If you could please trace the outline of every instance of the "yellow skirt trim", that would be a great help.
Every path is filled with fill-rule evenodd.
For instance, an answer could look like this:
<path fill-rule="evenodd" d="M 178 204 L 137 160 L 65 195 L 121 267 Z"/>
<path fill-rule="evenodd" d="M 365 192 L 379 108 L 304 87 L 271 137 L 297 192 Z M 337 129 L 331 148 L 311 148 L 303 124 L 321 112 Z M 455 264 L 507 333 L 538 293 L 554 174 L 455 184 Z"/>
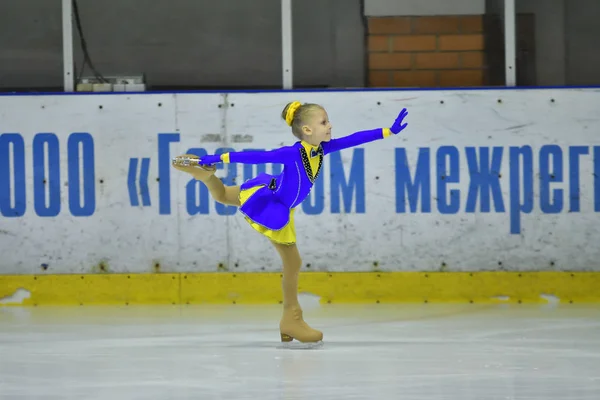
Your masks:
<path fill-rule="evenodd" d="M 288 224 L 280 230 L 271 230 L 253 221 L 249 218 L 245 217 L 246 220 L 250 225 L 254 229 L 274 242 L 282 244 L 296 244 L 296 236 L 294 220 L 294 213 L 295 209 L 290 209 L 290 218 Z M 240 191 L 239 199 L 242 206 L 258 189 L 266 185 L 259 185 L 254 187 Z"/>

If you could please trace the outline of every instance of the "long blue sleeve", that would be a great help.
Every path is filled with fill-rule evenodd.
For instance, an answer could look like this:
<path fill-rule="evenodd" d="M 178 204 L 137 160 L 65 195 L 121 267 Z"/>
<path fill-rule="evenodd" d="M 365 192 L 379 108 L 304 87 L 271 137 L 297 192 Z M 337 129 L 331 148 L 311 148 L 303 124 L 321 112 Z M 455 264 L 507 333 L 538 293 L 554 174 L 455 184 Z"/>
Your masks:
<path fill-rule="evenodd" d="M 224 153 L 221 157 L 222 162 L 250 164 L 276 163 L 283 164 L 290 162 L 292 157 L 289 146 L 272 150 L 262 151 L 258 150 Z"/>
<path fill-rule="evenodd" d="M 328 142 L 323 142 L 322 145 L 324 153 L 326 154 L 348 148 L 358 146 L 362 144 L 382 139 L 390 134 L 385 134 L 386 129 L 378 128 L 370 130 L 359 131 L 347 136 L 336 139 L 333 139 Z"/>

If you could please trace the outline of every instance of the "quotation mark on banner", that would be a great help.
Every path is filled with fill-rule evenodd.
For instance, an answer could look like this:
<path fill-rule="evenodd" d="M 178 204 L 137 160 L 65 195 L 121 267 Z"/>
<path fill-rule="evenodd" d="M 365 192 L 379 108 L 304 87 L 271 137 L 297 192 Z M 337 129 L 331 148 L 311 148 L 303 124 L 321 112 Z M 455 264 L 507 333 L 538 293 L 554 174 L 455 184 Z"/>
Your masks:
<path fill-rule="evenodd" d="M 139 159 L 137 158 L 130 158 L 128 176 L 128 187 L 131 206 L 139 206 L 138 187 L 135 183 L 139 184 L 139 196 L 141 196 L 143 206 L 149 206 L 151 205 L 148 181 L 149 179 L 149 174 L 150 158 L 142 158 L 139 177 L 136 181 Z"/>

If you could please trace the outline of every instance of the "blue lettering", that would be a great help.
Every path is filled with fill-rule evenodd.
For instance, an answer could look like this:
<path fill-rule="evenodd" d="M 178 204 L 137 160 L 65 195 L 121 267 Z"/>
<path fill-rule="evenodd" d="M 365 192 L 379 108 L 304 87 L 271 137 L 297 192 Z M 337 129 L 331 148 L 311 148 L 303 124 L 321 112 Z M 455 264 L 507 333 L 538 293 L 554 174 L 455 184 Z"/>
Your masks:
<path fill-rule="evenodd" d="M 225 177 L 221 179 L 226 186 L 234 186 L 237 175 L 237 166 L 235 163 L 231 164 L 218 163 L 216 164 L 217 170 L 227 168 L 227 173 Z M 237 208 L 236 206 L 225 205 L 219 202 L 215 202 L 215 208 L 218 215 L 235 215 Z M 220 148 L 216 150 L 215 154 L 218 155 L 229 152 L 233 152 L 235 150 L 231 148 Z"/>
<path fill-rule="evenodd" d="M 0 213 L 6 217 L 20 217 L 24 215 L 26 210 L 25 152 L 25 147 L 23 138 L 20 134 L 14 133 L 9 133 L 0 135 Z M 10 147 L 11 143 L 13 148 L 13 170 L 11 174 L 10 155 Z M 14 187 L 12 191 L 10 181 L 14 177 Z M 11 199 L 14 194 L 14 207 L 11 203 Z"/>
<path fill-rule="evenodd" d="M 138 166 L 138 158 L 130 158 L 129 162 L 128 175 L 128 190 L 130 202 L 131 205 L 136 207 L 139 206 L 139 202 L 136 185 L 136 174 Z"/>
<path fill-rule="evenodd" d="M 411 176 L 407 158 L 406 150 L 403 148 L 395 148 L 396 190 L 396 213 L 404 213 L 406 209 L 406 204 L 405 200 L 408 191 L 408 200 L 411 212 L 416 212 L 418 203 L 419 193 L 421 193 L 422 200 L 421 205 L 421 212 L 427 213 L 431 211 L 430 180 L 430 152 L 428 148 L 419 148 L 419 153 L 416 168 L 414 180 L 411 180 Z"/>
<path fill-rule="evenodd" d="M 187 211 L 189 215 L 205 214 L 209 214 L 209 192 L 206 186 L 202 182 L 192 178 L 188 182 L 186 185 L 186 201 Z M 188 150 L 185 154 L 192 154 L 201 157 L 207 155 L 207 151 L 202 148 L 193 148 Z"/>
<path fill-rule="evenodd" d="M 533 154 L 531 146 L 523 146 L 521 147 L 510 147 L 510 175 L 509 179 L 510 183 L 510 230 L 511 234 L 517 234 L 521 232 L 521 226 L 520 213 L 530 213 L 533 208 Z M 523 180 L 521 185 L 521 167 Z M 521 199 L 521 193 L 523 193 L 523 199 Z"/>
<path fill-rule="evenodd" d="M 561 213 L 563 206 L 563 189 L 552 189 L 552 199 L 550 193 L 550 186 L 551 182 L 563 182 L 563 165 L 562 150 L 560 146 L 556 145 L 544 145 L 540 150 L 539 158 L 540 192 L 540 207 L 542 212 L 547 213 Z M 551 172 L 549 166 L 550 162 L 548 157 L 552 156 L 552 167 Z"/>
<path fill-rule="evenodd" d="M 505 211 L 499 179 L 502 159 L 503 147 L 493 147 L 491 167 L 489 160 L 489 148 L 485 147 L 480 147 L 480 161 L 478 164 L 476 150 L 474 147 L 467 147 L 465 150 L 471 180 L 466 205 L 466 212 L 475 212 L 478 194 L 481 194 L 480 212 L 490 212 L 490 190 L 493 197 L 496 212 L 503 212 Z"/>
<path fill-rule="evenodd" d="M 600 212 L 600 146 L 594 146 L 594 204 L 594 208 L 595 212 Z"/>
<path fill-rule="evenodd" d="M 60 200 L 61 189 L 60 182 L 60 164 L 59 141 L 56 135 L 51 133 L 42 133 L 36 135 L 33 140 L 33 174 L 34 204 L 35 212 L 42 217 L 52 217 L 57 216 L 60 212 L 61 207 Z M 48 170 L 46 170 L 46 160 L 48 160 Z M 47 148 L 48 155 L 47 159 L 45 148 Z M 48 197 L 46 194 L 46 186 L 48 189 Z"/>
<path fill-rule="evenodd" d="M 589 148 L 586 146 L 573 146 L 569 148 L 570 177 L 569 181 L 570 201 L 570 212 L 580 212 L 580 175 L 579 156 L 589 154 Z"/>
<path fill-rule="evenodd" d="M 459 152 L 457 148 L 453 146 L 441 146 L 437 152 L 437 200 L 439 212 L 443 214 L 455 214 L 459 211 L 460 205 L 460 193 L 459 189 L 453 189 L 449 191 L 450 198 L 448 202 L 446 187 L 448 183 L 458 183 L 460 179 Z M 449 159 L 449 169 L 446 168 L 446 160 Z"/>
<path fill-rule="evenodd" d="M 340 192 L 342 193 L 345 212 L 351 212 L 353 197 L 353 193 L 355 193 L 356 199 L 356 213 L 365 213 L 365 189 L 364 166 L 364 149 L 360 148 L 355 148 L 353 153 L 348 181 L 345 180 L 345 174 L 340 152 L 331 153 L 330 158 L 330 167 L 331 213 L 340 213 Z"/>
<path fill-rule="evenodd" d="M 95 210 L 95 173 L 94 150 L 94 144 L 92 136 L 88 133 L 73 133 L 68 140 L 68 170 L 69 192 L 69 207 L 73 216 L 89 216 L 93 214 Z M 82 161 L 82 171 L 83 179 L 81 179 L 80 170 L 80 158 Z M 81 187 L 83 187 L 83 198 L 81 198 Z M 80 143 L 81 145 L 81 155 L 80 152 Z"/>
<path fill-rule="evenodd" d="M 170 148 L 170 143 L 179 142 L 181 136 L 177 133 L 163 133 L 158 135 L 158 155 L 159 189 L 159 214 L 163 215 L 171 213 L 171 203 L 170 180 L 171 163 Z"/>
<path fill-rule="evenodd" d="M 151 206 L 151 201 L 149 187 L 148 183 L 149 177 L 150 162 L 150 158 L 142 158 L 141 163 L 139 180 L 140 192 L 140 197 L 142 198 L 142 202 L 143 206 Z"/>

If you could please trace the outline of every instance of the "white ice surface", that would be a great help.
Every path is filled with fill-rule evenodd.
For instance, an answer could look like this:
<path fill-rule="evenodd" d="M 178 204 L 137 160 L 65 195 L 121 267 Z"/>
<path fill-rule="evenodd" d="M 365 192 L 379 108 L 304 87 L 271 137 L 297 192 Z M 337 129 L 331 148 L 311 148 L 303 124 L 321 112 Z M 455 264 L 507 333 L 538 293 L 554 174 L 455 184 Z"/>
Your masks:
<path fill-rule="evenodd" d="M 278 333 L 279 306 L 258 307 L 233 306 L 20 308 L 0 307 L 0 399 L 95 399 L 118 400 L 151 399 L 358 399 L 459 400 L 516 399 L 539 400 L 600 399 L 600 307 L 569 305 L 528 306 L 438 305 L 379 305 L 364 306 L 327 306 L 305 309 L 305 318 L 311 325 L 324 331 L 324 346 L 317 350 L 289 350 L 280 348 Z"/>

